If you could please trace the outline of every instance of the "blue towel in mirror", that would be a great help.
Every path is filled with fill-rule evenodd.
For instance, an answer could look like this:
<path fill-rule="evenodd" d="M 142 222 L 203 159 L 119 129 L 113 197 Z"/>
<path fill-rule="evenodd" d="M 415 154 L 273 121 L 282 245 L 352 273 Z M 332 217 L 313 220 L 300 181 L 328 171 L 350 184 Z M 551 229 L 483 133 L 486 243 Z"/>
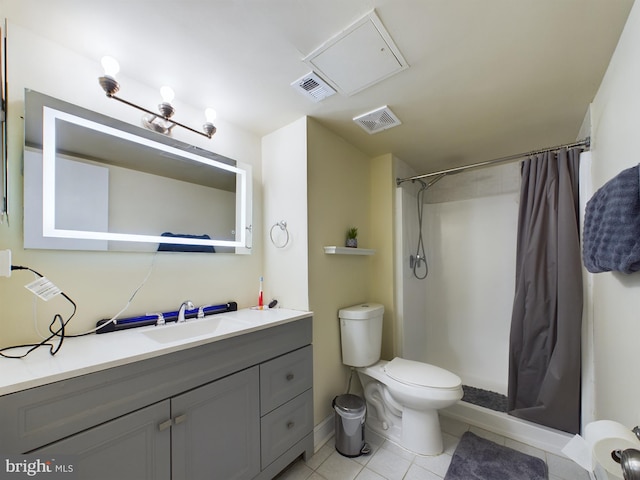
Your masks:
<path fill-rule="evenodd" d="M 215 253 L 215 249 L 214 246 L 206 245 L 191 245 L 167 243 L 160 243 L 158 247 L 157 251 L 189 252 L 194 252 Z M 166 237 L 194 238 L 199 239 L 210 239 L 209 235 L 174 234 L 169 232 L 165 232 L 160 235 Z"/>
<path fill-rule="evenodd" d="M 640 270 L 640 170 L 637 165 L 623 171 L 600 188 L 587 203 L 585 212 L 583 238 L 583 262 L 588 271 L 595 273 L 610 271 L 618 271 L 626 273 L 631 273 Z"/>

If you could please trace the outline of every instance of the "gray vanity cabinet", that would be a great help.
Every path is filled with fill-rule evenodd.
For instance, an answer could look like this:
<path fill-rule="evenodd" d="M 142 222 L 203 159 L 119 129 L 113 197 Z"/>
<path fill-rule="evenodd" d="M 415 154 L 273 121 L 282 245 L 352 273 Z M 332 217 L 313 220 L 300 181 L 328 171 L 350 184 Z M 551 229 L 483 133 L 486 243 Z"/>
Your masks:
<path fill-rule="evenodd" d="M 193 480 L 217 478 L 228 480 L 252 479 L 260 472 L 258 366 L 214 382 L 173 398 L 83 432 L 34 452 L 38 454 L 76 454 L 76 466 L 79 478 L 95 480 L 129 479 L 144 480 Z"/>
<path fill-rule="evenodd" d="M 229 480 L 253 479 L 260 471 L 260 430 L 259 411 L 258 366 L 178 396 L 171 401 L 172 416 L 174 424 L 172 428 L 172 480 L 224 479 Z"/>
<path fill-rule="evenodd" d="M 170 464 L 171 433 L 169 429 L 161 430 L 157 427 L 170 415 L 170 402 L 167 400 L 111 421 L 32 452 L 39 455 L 72 455 L 74 471 L 79 479 L 103 480 L 124 479 L 151 480 L 170 480 L 171 471 Z"/>
<path fill-rule="evenodd" d="M 0 397 L 0 451 L 11 454 L 30 453 L 71 456 L 80 479 L 103 480 L 184 480 L 217 479 L 224 480 L 271 479 L 302 453 L 309 457 L 313 452 L 313 419 L 311 321 L 309 317 L 288 323 L 168 354 L 6 395 Z"/>

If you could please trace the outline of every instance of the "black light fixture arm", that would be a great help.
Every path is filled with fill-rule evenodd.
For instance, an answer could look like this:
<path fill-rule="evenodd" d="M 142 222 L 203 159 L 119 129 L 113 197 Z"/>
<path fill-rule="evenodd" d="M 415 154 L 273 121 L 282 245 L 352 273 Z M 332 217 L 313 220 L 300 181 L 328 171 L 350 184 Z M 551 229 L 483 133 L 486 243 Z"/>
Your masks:
<path fill-rule="evenodd" d="M 130 106 L 135 108 L 146 113 L 155 117 L 159 117 L 173 124 L 173 126 L 179 126 L 188 130 L 192 132 L 206 137 L 211 139 L 215 130 L 215 126 L 213 132 L 209 134 L 208 133 L 199 131 L 193 128 L 171 119 L 167 116 L 162 115 L 157 112 L 155 112 L 124 99 L 113 94 L 111 95 L 107 93 L 108 97 Z"/>
<path fill-rule="evenodd" d="M 169 118 L 173 115 L 174 110 L 170 103 L 164 102 L 159 105 L 160 114 L 115 95 L 119 90 L 119 83 L 113 78 L 105 75 L 99 78 L 99 82 L 108 97 L 146 113 L 151 116 L 150 121 L 161 118 L 172 125 L 167 128 L 167 133 L 175 126 L 179 126 L 195 133 L 211 139 L 216 132 L 216 128 L 211 122 L 206 122 L 203 126 L 204 132 L 200 131 Z"/>

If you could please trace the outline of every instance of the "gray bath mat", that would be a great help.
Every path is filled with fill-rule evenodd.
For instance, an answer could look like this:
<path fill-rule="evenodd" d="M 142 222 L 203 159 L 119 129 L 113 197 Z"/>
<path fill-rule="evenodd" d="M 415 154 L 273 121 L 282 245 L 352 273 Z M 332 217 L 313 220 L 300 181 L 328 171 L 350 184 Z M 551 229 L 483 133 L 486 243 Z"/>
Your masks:
<path fill-rule="evenodd" d="M 450 465 L 444 480 L 548 480 L 548 475 L 546 463 L 542 459 L 528 455 L 507 447 L 499 445 L 469 432 L 465 432 L 462 437 L 455 451 Z"/>

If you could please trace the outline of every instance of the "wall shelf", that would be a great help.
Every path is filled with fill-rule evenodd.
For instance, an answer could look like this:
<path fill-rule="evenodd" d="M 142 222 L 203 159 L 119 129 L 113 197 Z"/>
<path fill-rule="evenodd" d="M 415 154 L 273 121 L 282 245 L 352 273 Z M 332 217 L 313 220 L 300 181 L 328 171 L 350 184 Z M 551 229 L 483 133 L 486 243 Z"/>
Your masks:
<path fill-rule="evenodd" d="M 372 255 L 376 252 L 374 249 L 354 248 L 350 247 L 328 246 L 324 247 L 325 254 L 331 254 L 354 255 Z"/>

